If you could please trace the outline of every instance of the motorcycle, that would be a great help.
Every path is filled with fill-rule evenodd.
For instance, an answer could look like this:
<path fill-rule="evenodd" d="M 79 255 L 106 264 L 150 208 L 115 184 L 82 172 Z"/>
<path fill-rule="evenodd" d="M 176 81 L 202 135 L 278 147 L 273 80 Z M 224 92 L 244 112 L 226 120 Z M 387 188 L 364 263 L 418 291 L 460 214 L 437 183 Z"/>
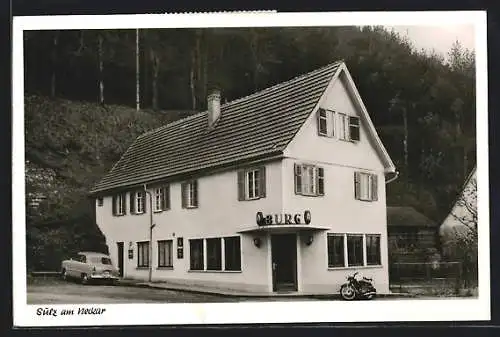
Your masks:
<path fill-rule="evenodd" d="M 376 295 L 376 290 L 372 283 L 373 279 L 364 277 L 360 280 L 357 279 L 358 272 L 356 272 L 352 275 L 347 277 L 347 282 L 341 286 L 340 293 L 341 297 L 345 300 L 363 299 L 372 300 Z"/>

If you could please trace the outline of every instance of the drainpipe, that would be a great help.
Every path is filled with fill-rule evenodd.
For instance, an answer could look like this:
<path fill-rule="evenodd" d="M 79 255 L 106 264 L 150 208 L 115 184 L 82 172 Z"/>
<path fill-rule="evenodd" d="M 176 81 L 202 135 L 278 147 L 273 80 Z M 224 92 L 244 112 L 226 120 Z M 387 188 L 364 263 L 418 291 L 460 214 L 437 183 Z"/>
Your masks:
<path fill-rule="evenodd" d="M 146 188 L 146 183 L 142 186 L 144 187 L 144 191 L 149 197 L 150 220 L 149 229 L 149 243 L 150 241 L 149 250 L 149 282 L 152 282 L 152 274 L 153 248 L 153 244 L 152 239 L 153 229 L 155 226 L 153 223 L 153 211 L 152 194 Z"/>
<path fill-rule="evenodd" d="M 399 171 L 395 171 L 394 174 L 395 174 L 392 178 L 387 181 L 386 180 L 386 184 L 388 184 L 397 179 L 399 175 Z"/>

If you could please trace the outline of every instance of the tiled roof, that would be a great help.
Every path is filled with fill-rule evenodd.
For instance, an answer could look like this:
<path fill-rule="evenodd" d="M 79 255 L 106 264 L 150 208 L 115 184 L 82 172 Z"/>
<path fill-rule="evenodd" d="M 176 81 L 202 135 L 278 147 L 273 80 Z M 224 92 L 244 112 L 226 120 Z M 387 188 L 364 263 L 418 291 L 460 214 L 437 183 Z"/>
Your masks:
<path fill-rule="evenodd" d="M 221 105 L 221 115 L 214 128 L 209 129 L 206 111 L 171 123 L 141 135 L 135 140 L 107 175 L 92 188 L 91 193 L 103 192 L 110 189 L 127 187 L 220 165 L 281 153 L 292 139 L 310 114 L 342 62 L 335 62 L 319 69 L 231 102 Z"/>
<path fill-rule="evenodd" d="M 389 227 L 395 226 L 402 227 L 437 227 L 437 223 L 434 222 L 423 214 L 419 212 L 412 207 L 402 206 L 392 206 L 387 208 L 387 223 Z"/>

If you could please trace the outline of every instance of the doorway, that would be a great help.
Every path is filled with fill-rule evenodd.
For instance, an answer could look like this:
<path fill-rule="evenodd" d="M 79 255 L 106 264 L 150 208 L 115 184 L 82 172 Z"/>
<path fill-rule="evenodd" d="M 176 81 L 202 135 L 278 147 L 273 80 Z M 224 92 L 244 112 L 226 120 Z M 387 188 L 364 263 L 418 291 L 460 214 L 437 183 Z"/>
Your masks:
<path fill-rule="evenodd" d="M 296 234 L 279 234 L 271 236 L 272 265 L 273 291 L 297 291 L 297 239 Z"/>
<path fill-rule="evenodd" d="M 119 276 L 122 277 L 124 276 L 124 272 L 123 268 L 124 264 L 124 243 L 122 242 L 117 242 L 118 252 L 118 262 Z"/>

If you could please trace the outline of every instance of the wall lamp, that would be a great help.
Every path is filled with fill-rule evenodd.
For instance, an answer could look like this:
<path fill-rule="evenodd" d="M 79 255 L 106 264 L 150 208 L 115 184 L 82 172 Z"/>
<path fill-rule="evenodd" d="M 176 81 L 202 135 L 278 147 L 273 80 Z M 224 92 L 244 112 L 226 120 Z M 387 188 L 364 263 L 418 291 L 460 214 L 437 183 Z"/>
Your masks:
<path fill-rule="evenodd" d="M 310 235 L 306 238 L 305 243 L 308 247 L 309 246 L 313 243 L 314 239 L 315 238 L 311 235 Z"/>
<path fill-rule="evenodd" d="M 261 239 L 259 237 L 255 237 L 253 240 L 254 245 L 258 248 L 261 246 Z"/>

